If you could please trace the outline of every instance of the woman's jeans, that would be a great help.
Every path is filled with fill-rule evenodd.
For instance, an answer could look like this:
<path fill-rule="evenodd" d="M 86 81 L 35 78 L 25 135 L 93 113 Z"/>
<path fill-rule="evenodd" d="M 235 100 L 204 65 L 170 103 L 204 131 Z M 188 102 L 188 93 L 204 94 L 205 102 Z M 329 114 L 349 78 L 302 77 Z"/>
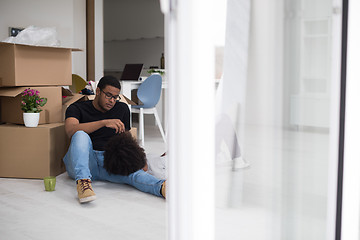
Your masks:
<path fill-rule="evenodd" d="M 109 174 L 104 168 L 104 151 L 99 151 L 93 150 L 92 142 L 88 134 L 83 131 L 77 131 L 72 137 L 70 145 L 67 153 L 63 159 L 68 175 L 75 180 L 83 179 L 102 180 L 118 183 L 124 183 L 133 186 L 141 191 L 149 193 L 158 196 L 162 196 L 160 193 L 161 186 L 164 180 L 160 180 L 142 170 L 139 170 L 127 176 Z"/>

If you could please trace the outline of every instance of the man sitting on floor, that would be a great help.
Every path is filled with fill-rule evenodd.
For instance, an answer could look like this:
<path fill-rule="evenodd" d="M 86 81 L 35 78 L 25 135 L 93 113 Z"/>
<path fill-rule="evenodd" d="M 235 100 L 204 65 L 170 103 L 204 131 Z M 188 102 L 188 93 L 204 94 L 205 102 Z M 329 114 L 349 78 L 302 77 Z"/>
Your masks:
<path fill-rule="evenodd" d="M 110 139 L 118 134 L 130 129 L 130 111 L 127 104 L 118 101 L 121 87 L 119 82 L 114 76 L 106 76 L 101 78 L 96 89 L 96 95 L 93 101 L 76 102 L 70 105 L 66 111 L 65 130 L 71 141 L 68 151 L 63 160 L 67 171 L 70 177 L 74 178 L 77 184 L 78 198 L 81 203 L 92 201 L 96 199 L 96 195 L 93 190 L 91 184 L 91 180 L 103 180 L 118 183 L 124 183 L 133 186 L 141 191 L 153 194 L 159 196 L 165 197 L 165 180 L 158 179 L 141 169 L 127 175 L 111 174 L 104 168 L 104 152 L 106 144 Z"/>

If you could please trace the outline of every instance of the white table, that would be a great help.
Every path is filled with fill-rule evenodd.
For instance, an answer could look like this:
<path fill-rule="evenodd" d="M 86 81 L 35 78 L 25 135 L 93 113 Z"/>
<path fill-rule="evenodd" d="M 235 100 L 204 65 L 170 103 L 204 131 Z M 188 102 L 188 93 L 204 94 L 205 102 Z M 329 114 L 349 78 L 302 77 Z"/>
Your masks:
<path fill-rule="evenodd" d="M 126 97 L 130 99 L 131 99 L 131 90 L 136 89 L 138 89 L 142 81 L 121 81 L 121 94 L 122 94 Z"/>

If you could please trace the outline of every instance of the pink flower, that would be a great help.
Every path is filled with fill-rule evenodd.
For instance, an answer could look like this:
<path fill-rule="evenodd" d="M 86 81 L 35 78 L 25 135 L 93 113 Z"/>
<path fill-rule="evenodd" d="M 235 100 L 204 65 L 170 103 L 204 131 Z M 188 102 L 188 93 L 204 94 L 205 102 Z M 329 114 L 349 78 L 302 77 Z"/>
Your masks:
<path fill-rule="evenodd" d="M 24 112 L 33 111 L 34 108 L 36 108 L 39 113 L 42 110 L 38 108 L 45 104 L 43 103 L 46 103 L 46 98 L 40 98 L 39 93 L 41 93 L 37 90 L 28 88 L 23 91 L 22 94 L 21 108 Z"/>
<path fill-rule="evenodd" d="M 27 94 L 27 90 L 29 89 L 25 89 L 22 93 L 22 96 L 26 96 Z"/>

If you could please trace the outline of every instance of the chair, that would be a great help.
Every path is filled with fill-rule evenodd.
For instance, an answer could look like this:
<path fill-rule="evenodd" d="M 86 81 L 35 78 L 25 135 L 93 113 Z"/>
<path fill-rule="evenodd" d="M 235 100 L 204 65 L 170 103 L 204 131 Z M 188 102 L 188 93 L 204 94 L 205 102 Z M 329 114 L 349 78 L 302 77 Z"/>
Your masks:
<path fill-rule="evenodd" d="M 139 138 L 141 141 L 142 146 L 144 146 L 144 114 L 154 114 L 156 122 L 158 126 L 165 144 L 166 142 L 166 138 L 156 108 L 156 106 L 160 98 L 162 86 L 162 79 L 160 75 L 154 74 L 144 80 L 139 87 L 137 93 L 137 98 L 141 101 L 142 105 L 131 105 L 131 113 L 139 113 Z"/>
<path fill-rule="evenodd" d="M 69 86 L 70 90 L 74 93 L 78 93 L 83 89 L 84 89 L 87 84 L 87 82 L 80 76 L 76 74 L 72 74 L 72 84 L 73 85 Z"/>

